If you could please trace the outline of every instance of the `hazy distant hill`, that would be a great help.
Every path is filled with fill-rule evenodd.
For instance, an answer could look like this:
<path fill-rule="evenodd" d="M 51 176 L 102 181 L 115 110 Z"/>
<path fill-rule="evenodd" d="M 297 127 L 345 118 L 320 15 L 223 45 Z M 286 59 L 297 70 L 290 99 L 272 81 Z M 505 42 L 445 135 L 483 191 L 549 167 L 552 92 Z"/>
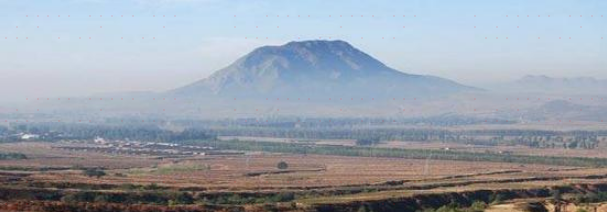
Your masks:
<path fill-rule="evenodd" d="M 590 106 L 583 105 L 577 104 L 563 100 L 554 100 L 545 103 L 538 109 L 545 112 L 555 114 L 560 114 L 572 112 L 578 112 L 587 110 L 591 108 Z"/>
<path fill-rule="evenodd" d="M 533 120 L 534 119 L 561 120 L 566 121 L 570 120 L 579 121 L 593 121 L 598 122 L 602 120 L 607 120 L 607 107 L 603 105 L 587 105 L 575 103 L 569 101 L 563 100 L 553 100 L 544 103 L 538 107 L 531 109 L 525 113 L 525 116 Z"/>
<path fill-rule="evenodd" d="M 266 46 L 258 48 L 228 66 L 216 72 L 206 79 L 201 80 L 184 87 L 169 91 L 170 95 L 190 97 L 206 97 L 215 96 L 264 98 L 271 97 L 371 97 L 380 98 L 385 96 L 392 97 L 408 97 L 441 96 L 458 92 L 476 90 L 475 88 L 462 85 L 452 81 L 432 76 L 416 75 L 403 73 L 395 70 L 343 41 L 317 41 L 291 42 L 281 46 Z"/>
<path fill-rule="evenodd" d="M 540 75 L 527 75 L 527 76 L 508 84 L 501 86 L 495 90 L 506 90 L 516 92 L 550 93 L 553 94 L 583 94 L 587 95 L 596 94 L 604 94 L 607 89 L 607 80 L 602 80 L 591 77 L 561 78 L 557 78 Z"/>

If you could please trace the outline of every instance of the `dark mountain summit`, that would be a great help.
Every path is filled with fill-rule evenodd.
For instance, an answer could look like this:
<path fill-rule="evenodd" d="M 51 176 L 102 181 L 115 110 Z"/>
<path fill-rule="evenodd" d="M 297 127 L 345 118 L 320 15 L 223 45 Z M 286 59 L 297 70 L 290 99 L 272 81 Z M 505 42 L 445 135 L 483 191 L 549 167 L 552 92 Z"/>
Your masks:
<path fill-rule="evenodd" d="M 330 97 L 342 96 L 347 97 L 416 96 L 420 97 L 425 95 L 438 96 L 463 91 L 476 90 L 452 81 L 432 76 L 414 75 L 400 72 L 388 67 L 374 58 L 343 41 L 320 41 L 291 42 L 281 46 L 266 46 L 258 48 L 246 55 L 227 67 L 216 72 L 206 79 L 201 80 L 187 86 L 171 91 L 172 94 L 191 96 L 222 96 L 233 97 L 237 96 L 260 97 L 286 96 L 317 97 L 321 96 Z"/>

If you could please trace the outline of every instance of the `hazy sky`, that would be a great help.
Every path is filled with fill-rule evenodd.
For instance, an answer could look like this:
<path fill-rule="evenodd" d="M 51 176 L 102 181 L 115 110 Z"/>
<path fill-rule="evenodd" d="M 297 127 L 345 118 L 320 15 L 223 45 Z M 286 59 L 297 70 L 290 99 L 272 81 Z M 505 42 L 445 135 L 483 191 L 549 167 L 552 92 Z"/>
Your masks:
<path fill-rule="evenodd" d="M 4 99 L 83 95 L 104 92 L 143 90 L 160 91 L 177 87 L 205 77 L 259 46 L 281 44 L 294 40 L 325 39 L 341 39 L 368 53 L 392 67 L 405 72 L 441 76 L 467 84 L 478 85 L 515 79 L 527 74 L 543 74 L 557 77 L 588 76 L 607 78 L 607 40 L 600 37 L 607 37 L 607 1 L 601 0 L 522 0 L 498 1 L 476 0 L 441 1 L 431 0 L 364 1 L 350 0 L 229 0 L 67 0 L 63 1 L 33 0 L 0 0 L 0 95 Z"/>

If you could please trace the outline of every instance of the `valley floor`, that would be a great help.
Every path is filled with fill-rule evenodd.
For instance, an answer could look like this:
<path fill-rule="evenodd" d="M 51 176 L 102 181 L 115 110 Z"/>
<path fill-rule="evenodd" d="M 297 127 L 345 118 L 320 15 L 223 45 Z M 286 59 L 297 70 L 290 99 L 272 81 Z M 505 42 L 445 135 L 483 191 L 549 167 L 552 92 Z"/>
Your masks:
<path fill-rule="evenodd" d="M 56 209 L 60 211 L 74 211 L 83 207 L 98 207 L 100 212 L 106 207 L 132 207 L 131 211 L 155 211 L 154 207 L 165 207 L 174 211 L 260 211 L 271 210 L 294 211 L 357 211 L 361 209 L 376 211 L 412 211 L 425 208 L 438 208 L 451 202 L 467 205 L 475 201 L 491 203 L 488 211 L 497 211 L 511 206 L 497 203 L 503 200 L 531 197 L 550 200 L 552 190 L 558 190 L 569 194 L 607 191 L 607 168 L 591 167 L 576 167 L 498 162 L 366 157 L 348 157 L 344 156 L 287 154 L 252 152 L 218 152 L 213 155 L 182 155 L 176 150 L 170 153 L 140 154 L 134 148 L 127 154 L 117 150 L 99 149 L 104 145 L 83 141 L 64 141 L 55 143 L 37 142 L 24 142 L 0 144 L 0 151 L 24 153 L 28 158 L 19 160 L 0 160 L 1 201 L 0 208 L 6 211 L 30 210 L 35 211 L 50 211 Z M 86 176 L 82 170 L 97 168 L 104 172 L 104 176 L 96 177 Z M 282 161 L 288 164 L 288 169 L 278 169 L 277 164 Z M 30 206 L 29 210 L 25 202 L 38 202 Z M 150 209 L 133 209 L 137 207 Z"/>

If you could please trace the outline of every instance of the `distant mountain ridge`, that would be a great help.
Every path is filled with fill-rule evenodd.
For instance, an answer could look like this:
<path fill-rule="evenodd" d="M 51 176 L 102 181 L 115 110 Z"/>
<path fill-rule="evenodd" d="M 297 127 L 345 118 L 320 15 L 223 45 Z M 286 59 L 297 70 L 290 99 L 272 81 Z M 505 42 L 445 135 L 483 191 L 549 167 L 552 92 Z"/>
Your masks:
<path fill-rule="evenodd" d="M 315 40 L 311 41 L 292 42 L 279 46 L 267 46 L 261 47 L 242 57 L 227 67 L 216 72 L 209 77 L 169 92 L 173 95 L 186 96 L 235 96 L 257 97 L 280 96 L 300 96 L 304 97 L 323 96 L 368 97 L 395 96 L 401 97 L 410 96 L 440 96 L 465 91 L 473 91 L 477 89 L 438 77 L 403 73 L 389 67 L 367 54 L 357 49 L 346 42 L 338 40 L 334 41 Z"/>

